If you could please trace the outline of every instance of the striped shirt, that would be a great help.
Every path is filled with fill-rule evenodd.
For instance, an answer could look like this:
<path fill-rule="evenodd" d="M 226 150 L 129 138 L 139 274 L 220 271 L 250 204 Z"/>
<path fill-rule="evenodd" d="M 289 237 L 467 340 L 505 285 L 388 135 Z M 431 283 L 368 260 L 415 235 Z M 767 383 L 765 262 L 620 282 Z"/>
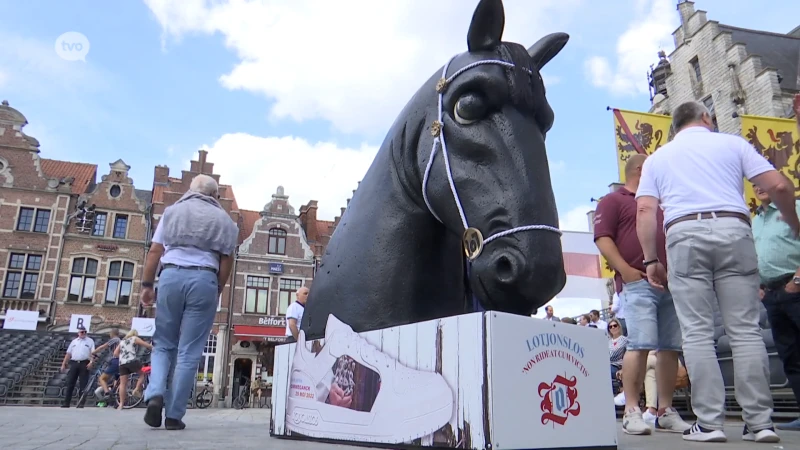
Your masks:
<path fill-rule="evenodd" d="M 787 224 L 781 219 L 781 215 L 775 204 L 771 203 L 766 207 L 762 205 L 753 219 L 752 226 L 755 244 L 758 257 L 758 267 L 762 282 L 769 282 L 794 273 L 800 268 L 800 241 L 793 238 L 791 230 Z M 800 201 L 796 201 L 796 209 L 800 215 Z"/>
<path fill-rule="evenodd" d="M 609 340 L 609 345 L 610 357 L 611 365 L 620 368 L 622 365 L 622 360 L 626 350 L 628 340 L 626 336 L 621 336 L 614 339 Z"/>

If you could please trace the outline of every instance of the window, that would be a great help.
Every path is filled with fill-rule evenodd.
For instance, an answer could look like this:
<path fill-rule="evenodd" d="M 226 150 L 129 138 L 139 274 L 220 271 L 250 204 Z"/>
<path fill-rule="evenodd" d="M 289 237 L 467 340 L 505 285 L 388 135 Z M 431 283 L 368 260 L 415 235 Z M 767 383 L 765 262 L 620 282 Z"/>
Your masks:
<path fill-rule="evenodd" d="M 711 95 L 708 96 L 708 97 L 703 100 L 703 104 L 704 104 L 711 114 L 711 117 L 714 125 L 715 131 L 719 131 L 717 122 L 717 118 L 715 113 L 715 109 L 713 99 Z"/>
<path fill-rule="evenodd" d="M 92 233 L 93 236 L 104 236 L 105 234 L 107 219 L 107 213 L 96 213 L 95 216 L 93 228 Z"/>
<path fill-rule="evenodd" d="M 114 222 L 113 234 L 113 238 L 117 238 L 122 239 L 126 238 L 128 219 L 127 215 L 116 214 Z"/>
<path fill-rule="evenodd" d="M 279 284 L 279 308 L 278 315 L 285 315 L 287 309 L 290 304 L 296 300 L 296 292 L 302 285 L 302 280 L 290 279 L 281 278 Z"/>
<path fill-rule="evenodd" d="M 273 254 L 279 254 L 284 255 L 285 253 L 286 240 L 287 232 L 281 229 L 275 228 L 269 230 L 269 242 L 268 253 Z"/>
<path fill-rule="evenodd" d="M 44 209 L 26 208 L 20 208 L 16 230 L 21 231 L 31 231 L 39 233 L 47 233 L 49 228 L 50 210 Z"/>
<path fill-rule="evenodd" d="M 111 197 L 115 198 L 119 197 L 121 193 L 121 189 L 119 185 L 114 185 L 110 188 L 110 192 L 109 193 Z"/>
<path fill-rule="evenodd" d="M 269 298 L 269 285 L 270 279 L 267 277 L 247 276 L 246 283 L 246 290 L 245 313 L 268 314 Z"/>
<path fill-rule="evenodd" d="M 700 67 L 699 60 L 696 56 L 695 58 L 690 61 L 691 66 L 694 74 L 695 80 L 699 85 L 703 82 L 702 75 Z"/>
<path fill-rule="evenodd" d="M 10 298 L 33 299 L 35 296 L 38 279 L 43 257 L 40 255 L 16 253 L 11 253 L 9 260 L 3 292 L 3 297 Z"/>
<path fill-rule="evenodd" d="M 204 348 L 202 357 L 199 364 L 197 374 L 197 379 L 203 381 L 212 380 L 214 367 L 216 349 L 217 347 L 217 337 L 211 333 Z"/>
<path fill-rule="evenodd" d="M 105 303 L 109 304 L 130 305 L 130 299 L 134 274 L 134 264 L 130 262 L 113 261 L 109 264 L 108 277 L 105 295 Z"/>
<path fill-rule="evenodd" d="M 98 261 L 91 258 L 75 258 L 72 263 L 70 283 L 67 299 L 69 301 L 92 303 L 95 290 L 96 278 L 98 266 Z"/>

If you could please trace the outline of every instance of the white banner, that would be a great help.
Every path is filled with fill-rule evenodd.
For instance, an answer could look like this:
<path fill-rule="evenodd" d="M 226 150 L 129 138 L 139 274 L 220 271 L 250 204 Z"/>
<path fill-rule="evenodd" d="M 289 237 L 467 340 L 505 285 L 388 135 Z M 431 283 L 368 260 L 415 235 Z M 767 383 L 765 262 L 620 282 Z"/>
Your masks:
<path fill-rule="evenodd" d="M 88 334 L 90 331 L 91 321 L 92 315 L 72 314 L 69 328 L 69 332 L 78 332 L 78 325 L 82 325 L 86 330 Z"/>
<path fill-rule="evenodd" d="M 141 318 L 137 317 L 132 319 L 131 329 L 137 330 L 139 336 L 145 337 L 149 337 L 153 336 L 155 329 L 155 318 Z"/>
<path fill-rule="evenodd" d="M 6 310 L 3 327 L 4 329 L 23 330 L 36 330 L 38 322 L 39 312 L 35 311 L 11 310 Z"/>

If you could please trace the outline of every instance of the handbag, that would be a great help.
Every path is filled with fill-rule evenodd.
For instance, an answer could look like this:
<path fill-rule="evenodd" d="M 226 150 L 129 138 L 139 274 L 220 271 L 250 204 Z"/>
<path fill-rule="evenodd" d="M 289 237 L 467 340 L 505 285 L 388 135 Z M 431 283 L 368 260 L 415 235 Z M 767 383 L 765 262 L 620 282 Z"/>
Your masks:
<path fill-rule="evenodd" d="M 680 364 L 679 363 L 678 367 L 675 388 L 676 390 L 688 388 L 689 386 L 689 380 L 688 373 L 684 365 Z"/>

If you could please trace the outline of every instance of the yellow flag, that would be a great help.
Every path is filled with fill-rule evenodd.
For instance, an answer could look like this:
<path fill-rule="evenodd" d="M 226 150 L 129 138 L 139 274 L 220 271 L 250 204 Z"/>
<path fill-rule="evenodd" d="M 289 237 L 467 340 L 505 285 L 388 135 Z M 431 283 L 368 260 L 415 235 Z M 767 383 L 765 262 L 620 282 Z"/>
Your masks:
<path fill-rule="evenodd" d="M 794 184 L 796 198 L 800 198 L 800 138 L 796 121 L 792 119 L 785 119 L 769 117 L 750 116 L 744 115 L 742 119 L 742 136 L 749 142 L 781 172 L 789 178 Z M 745 180 L 745 197 L 746 203 L 750 209 L 751 215 L 755 215 L 758 205 L 751 182 Z"/>
<path fill-rule="evenodd" d="M 615 272 L 610 266 L 607 260 L 601 255 L 599 255 L 600 260 L 601 278 L 607 279 L 608 278 L 614 278 Z"/>
<path fill-rule="evenodd" d="M 613 109 L 616 147 L 620 182 L 625 183 L 624 167 L 629 157 L 635 153 L 651 154 L 672 139 L 671 128 L 672 117 L 664 115 L 629 111 L 617 109 Z"/>

